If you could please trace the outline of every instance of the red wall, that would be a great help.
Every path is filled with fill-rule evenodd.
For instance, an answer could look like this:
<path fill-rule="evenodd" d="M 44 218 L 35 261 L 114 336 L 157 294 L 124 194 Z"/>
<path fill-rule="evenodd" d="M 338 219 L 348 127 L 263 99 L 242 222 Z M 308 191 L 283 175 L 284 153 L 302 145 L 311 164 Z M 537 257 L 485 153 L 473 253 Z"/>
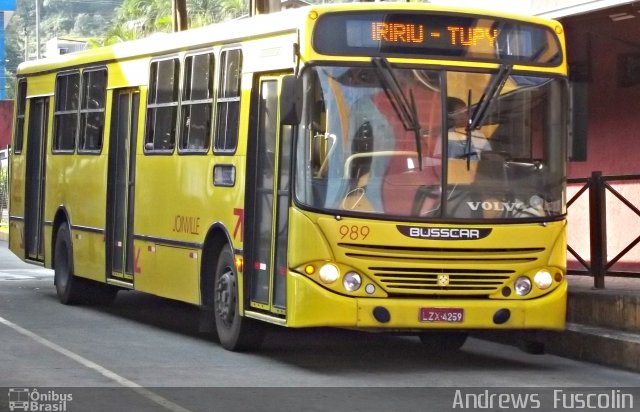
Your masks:
<path fill-rule="evenodd" d="M 618 82 L 618 59 L 621 54 L 630 53 L 640 53 L 640 14 L 636 13 L 636 18 L 614 22 L 607 16 L 613 12 L 606 12 L 589 16 L 579 16 L 563 21 L 567 37 L 568 57 L 569 64 L 577 62 L 586 62 L 589 68 L 588 95 L 588 127 L 587 162 L 571 162 L 568 169 L 569 177 L 585 177 L 590 175 L 592 170 L 601 170 L 605 175 L 620 174 L 640 174 L 640 84 L 629 87 L 619 87 Z M 630 46 L 635 43 L 635 47 Z"/>
<path fill-rule="evenodd" d="M 588 82 L 587 160 L 583 162 L 569 162 L 568 173 L 570 178 L 587 177 L 594 171 L 602 171 L 603 175 L 640 175 L 640 84 L 624 88 L 619 85 L 618 67 L 619 55 L 633 53 L 640 54 L 640 14 L 630 11 L 636 18 L 614 22 L 608 16 L 624 10 L 612 10 L 570 18 L 563 21 L 567 37 L 568 63 L 587 64 Z M 606 196 L 607 218 L 607 260 L 613 259 L 640 235 L 640 217 L 608 191 Z M 589 212 L 588 193 L 584 192 L 569 208 L 569 244 L 585 260 L 589 261 Z M 640 178 L 629 182 L 610 182 L 611 186 L 638 208 L 640 208 Z M 640 272 L 640 245 L 636 245 L 610 270 Z M 569 266 L 578 269 L 584 269 L 573 256 L 569 254 Z M 582 185 L 570 185 L 568 189 L 569 199 L 579 190 Z"/>
<path fill-rule="evenodd" d="M 13 113 L 13 100 L 0 100 L 0 150 L 4 149 L 10 144 L 11 140 L 11 136 Z"/>

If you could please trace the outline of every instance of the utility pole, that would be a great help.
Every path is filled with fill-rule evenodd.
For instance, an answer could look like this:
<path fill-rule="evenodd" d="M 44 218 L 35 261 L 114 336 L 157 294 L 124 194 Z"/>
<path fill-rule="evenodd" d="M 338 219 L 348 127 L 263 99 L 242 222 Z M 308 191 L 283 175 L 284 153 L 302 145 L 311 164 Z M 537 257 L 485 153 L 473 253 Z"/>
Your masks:
<path fill-rule="evenodd" d="M 281 0 L 249 0 L 250 8 L 249 12 L 251 16 L 262 14 L 267 14 L 277 12 L 281 10 Z"/>
<path fill-rule="evenodd" d="M 187 10 L 186 0 L 172 0 L 172 14 L 173 30 L 174 32 L 181 31 L 188 29 Z"/>
<path fill-rule="evenodd" d="M 35 26 L 36 48 L 36 59 L 40 59 L 40 29 L 39 31 L 40 23 L 40 0 L 35 0 L 36 3 L 35 14 L 36 21 Z"/>
<path fill-rule="evenodd" d="M 28 31 L 26 23 L 25 22 L 24 31 L 24 61 L 28 61 L 29 59 L 28 50 L 29 46 L 28 37 Z"/>

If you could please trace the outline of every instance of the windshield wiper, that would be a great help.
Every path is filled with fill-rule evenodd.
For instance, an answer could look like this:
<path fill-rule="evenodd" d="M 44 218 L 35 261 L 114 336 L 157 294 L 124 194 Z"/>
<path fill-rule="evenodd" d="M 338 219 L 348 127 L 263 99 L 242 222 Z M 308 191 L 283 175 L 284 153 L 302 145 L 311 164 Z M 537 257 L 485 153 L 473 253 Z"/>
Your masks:
<path fill-rule="evenodd" d="M 418 157 L 419 170 L 422 170 L 422 159 L 421 136 L 420 137 L 421 126 L 419 122 L 413 91 L 409 91 L 409 99 L 403 91 L 397 78 L 388 60 L 384 57 L 373 57 L 372 61 L 382 82 L 383 87 L 387 92 L 405 128 L 414 132 Z"/>
<path fill-rule="evenodd" d="M 488 108 L 495 98 L 500 93 L 512 71 L 513 66 L 502 64 L 497 74 L 490 81 L 479 100 L 473 113 L 469 115 L 466 128 L 466 145 L 467 170 L 470 170 L 470 162 L 471 156 L 476 153 L 471 153 L 472 134 L 473 130 L 477 129 L 483 121 L 486 115 Z M 467 105 L 470 109 L 471 101 L 471 88 L 469 91 Z"/>
<path fill-rule="evenodd" d="M 497 95 L 500 93 L 512 71 L 513 66 L 502 64 L 496 76 L 492 78 L 490 83 L 488 84 L 476 106 L 476 108 L 470 118 L 468 128 L 471 130 L 476 130 L 484 119 L 488 108 Z"/>

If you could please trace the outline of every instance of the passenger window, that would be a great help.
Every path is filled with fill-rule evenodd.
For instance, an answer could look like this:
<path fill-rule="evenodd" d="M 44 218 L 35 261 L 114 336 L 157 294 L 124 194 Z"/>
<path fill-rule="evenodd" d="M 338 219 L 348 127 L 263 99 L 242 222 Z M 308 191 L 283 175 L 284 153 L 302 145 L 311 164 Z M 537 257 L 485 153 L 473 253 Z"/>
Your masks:
<path fill-rule="evenodd" d="M 25 117 L 26 105 L 27 83 L 26 79 L 20 79 L 18 83 L 16 103 L 16 119 L 15 123 L 13 151 L 16 154 L 21 153 L 23 144 L 23 138 Z"/>
<path fill-rule="evenodd" d="M 175 146 L 176 126 L 178 102 L 179 62 L 177 58 L 152 62 L 150 68 L 145 144 L 145 152 L 172 152 Z"/>
<path fill-rule="evenodd" d="M 53 147 L 52 149 L 54 153 L 73 153 L 75 149 L 76 138 L 78 129 L 78 112 L 80 81 L 80 75 L 78 71 L 58 75 L 56 82 L 55 97 L 54 128 Z"/>
<path fill-rule="evenodd" d="M 240 49 L 229 50 L 223 51 L 221 55 L 221 66 L 217 104 L 217 108 L 216 131 L 214 149 L 215 153 L 233 153 L 236 149 L 238 137 L 240 104 L 240 94 L 242 54 Z"/>
<path fill-rule="evenodd" d="M 183 93 L 181 105 L 181 135 L 179 149 L 183 152 L 195 152 L 206 153 L 209 148 L 211 133 L 213 90 L 214 56 L 212 52 L 185 57 L 185 70 L 183 82 Z"/>
<path fill-rule="evenodd" d="M 80 132 L 78 150 L 80 152 L 99 153 L 102 147 L 104 127 L 105 105 L 107 78 L 107 69 L 99 69 L 97 70 L 84 70 L 82 77 L 82 102 L 80 110 Z"/>

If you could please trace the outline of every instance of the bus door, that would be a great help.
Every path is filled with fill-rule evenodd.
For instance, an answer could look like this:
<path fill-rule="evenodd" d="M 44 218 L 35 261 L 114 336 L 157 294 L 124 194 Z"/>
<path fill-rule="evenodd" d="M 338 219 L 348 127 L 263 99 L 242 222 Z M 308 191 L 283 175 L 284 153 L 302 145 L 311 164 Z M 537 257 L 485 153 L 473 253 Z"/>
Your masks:
<path fill-rule="evenodd" d="M 39 261 L 44 261 L 43 241 L 44 196 L 45 178 L 45 153 L 47 134 L 49 103 L 49 97 L 30 98 L 29 111 L 29 117 L 27 137 L 25 189 L 25 251 L 27 259 Z"/>
<path fill-rule="evenodd" d="M 113 91 L 111 125 L 108 161 L 107 190 L 105 251 L 106 259 L 106 272 L 107 278 L 133 285 L 134 267 L 133 241 L 135 176 L 136 140 L 140 100 L 140 92 L 136 89 L 118 89 Z"/>
<path fill-rule="evenodd" d="M 257 122 L 250 137 L 248 145 L 245 230 L 245 261 L 244 269 L 245 277 L 248 281 L 249 303 L 250 307 L 282 316 L 286 315 L 286 285 L 289 194 L 291 152 L 292 148 L 292 131 L 290 126 L 279 126 L 279 92 L 282 76 L 261 76 L 258 80 L 252 101 L 254 117 Z"/>

